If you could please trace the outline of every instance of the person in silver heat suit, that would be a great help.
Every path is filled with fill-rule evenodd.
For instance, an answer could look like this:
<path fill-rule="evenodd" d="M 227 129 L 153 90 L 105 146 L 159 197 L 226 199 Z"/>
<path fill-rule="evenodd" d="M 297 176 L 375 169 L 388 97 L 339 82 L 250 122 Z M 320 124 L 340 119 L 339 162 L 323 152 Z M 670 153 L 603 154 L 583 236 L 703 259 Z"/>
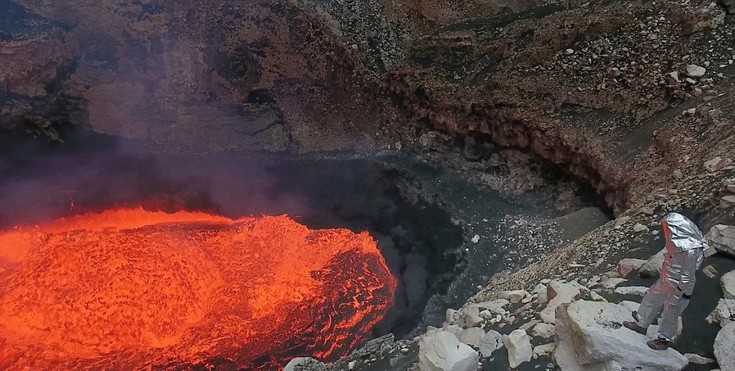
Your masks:
<path fill-rule="evenodd" d="M 669 347 L 678 329 L 679 318 L 688 304 L 695 285 L 695 274 L 701 265 L 704 257 L 712 255 L 715 251 L 708 244 L 703 234 L 693 221 L 678 213 L 669 213 L 661 221 L 662 228 L 665 238 L 666 253 L 659 280 L 647 291 L 637 312 L 633 312 L 634 322 L 624 322 L 624 326 L 645 335 L 647 327 L 661 314 L 658 338 L 648 341 L 648 346 L 657 350 L 664 350 Z"/>

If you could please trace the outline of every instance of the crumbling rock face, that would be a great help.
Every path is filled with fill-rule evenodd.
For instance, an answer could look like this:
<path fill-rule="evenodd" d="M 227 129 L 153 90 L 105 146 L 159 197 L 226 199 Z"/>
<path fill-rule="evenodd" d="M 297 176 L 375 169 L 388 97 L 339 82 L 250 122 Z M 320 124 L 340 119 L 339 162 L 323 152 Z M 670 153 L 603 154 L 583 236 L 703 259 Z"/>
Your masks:
<path fill-rule="evenodd" d="M 399 100 L 407 110 L 436 128 L 459 136 L 486 135 L 495 143 L 501 146 L 516 148 L 530 152 L 563 168 L 591 185 L 599 194 L 603 195 L 608 204 L 618 210 L 624 209 L 626 202 L 626 178 L 620 169 L 606 162 L 601 155 L 590 144 L 571 136 L 565 136 L 552 124 L 542 119 L 523 112 L 520 108 L 492 102 L 449 102 L 433 98 L 427 90 L 420 86 L 416 87 L 404 79 L 402 73 L 394 73 L 389 80 L 388 88 Z"/>
<path fill-rule="evenodd" d="M 299 152 L 353 148 L 367 149 L 390 143 L 415 141 L 426 125 L 460 138 L 472 138 L 526 151 L 561 167 L 592 186 L 617 211 L 632 203 L 631 185 L 643 178 L 640 173 L 663 167 L 644 164 L 636 170 L 634 158 L 649 147 L 654 130 L 661 126 L 656 117 L 670 106 L 701 95 L 712 95 L 729 61 L 733 29 L 723 10 L 700 0 L 686 6 L 667 2 L 652 9 L 650 3 L 609 3 L 583 7 L 576 1 L 556 3 L 517 1 L 509 2 L 468 0 L 450 3 L 431 0 L 393 1 L 251 0 L 245 3 L 213 1 L 169 3 L 159 0 L 142 2 L 18 0 L 55 38 L 36 41 L 53 65 L 39 60 L 13 71 L 14 80 L 1 81 L 0 101 L 5 128 L 38 121 L 37 127 L 49 127 L 59 123 L 83 124 L 98 132 L 175 146 L 223 150 L 261 149 Z M 0 29 L 0 47 L 8 48 L 21 39 Z M 660 131 L 655 140 L 667 144 L 668 131 Z M 29 97 L 54 97 L 39 104 Z M 21 92 L 23 99 L 1 93 Z M 687 75 L 695 65 L 698 76 Z M 12 29 L 33 28 L 25 23 Z M 52 115 L 46 107 L 64 113 Z"/>
<path fill-rule="evenodd" d="M 17 5 L 0 1 L 0 56 L 2 60 L 0 67 L 0 128 L 13 129 L 17 128 L 37 134 L 43 134 L 53 137 L 58 135 L 54 127 L 59 123 L 79 119 L 75 115 L 82 103 L 73 97 L 64 94 L 63 80 L 72 68 L 77 54 L 76 44 L 66 36 L 61 28 L 39 17 L 29 14 Z"/>
<path fill-rule="evenodd" d="M 75 66 L 65 81 L 64 94 L 85 100 L 88 119 L 81 122 L 97 132 L 142 140 L 215 150 L 255 149 L 304 151 L 370 147 L 379 115 L 375 100 L 376 86 L 361 65 L 358 54 L 331 29 L 323 17 L 284 1 L 250 1 L 246 4 L 211 2 L 179 2 L 175 4 L 159 1 L 122 3 L 106 1 L 64 1 L 51 3 L 31 0 L 18 1 L 31 12 L 63 26 L 65 31 L 45 44 L 48 54 L 60 54 L 57 49 L 67 50 L 65 44 L 78 45 L 78 54 L 69 53 Z M 4 81 L 0 88 L 8 91 L 8 86 L 37 95 L 44 93 L 36 80 L 45 81 L 50 73 L 38 73 L 41 67 L 53 71 L 47 60 L 66 60 L 62 58 L 37 58 L 31 66 L 34 77 L 29 82 L 25 70 L 15 69 L 9 72 L 19 81 Z M 5 50 L 18 42 L 13 40 L 0 42 Z"/>
<path fill-rule="evenodd" d="M 44 95 L 47 82 L 55 79 L 59 71 L 69 67 L 75 55 L 76 50 L 73 44 L 64 39 L 64 35 L 60 29 L 54 29 L 24 40 L 17 40 L 0 43 L 0 54 L 4 60 L 0 68 L 0 89 L 10 94 L 34 97 Z"/>
<path fill-rule="evenodd" d="M 385 83 L 400 107 L 387 116 L 395 131 L 405 131 L 391 142 L 415 143 L 416 131 L 439 130 L 459 138 L 478 135 L 487 137 L 497 144 L 522 149 L 554 163 L 591 185 L 618 211 L 630 205 L 633 197 L 639 202 L 636 189 L 646 189 L 654 168 L 666 171 L 656 153 L 656 166 L 645 160 L 644 151 L 653 143 L 654 133 L 667 135 L 681 133 L 681 128 L 660 130 L 670 125 L 671 107 L 705 95 L 712 100 L 716 94 L 715 86 L 724 79 L 732 58 L 731 44 L 734 28 L 722 9 L 708 2 L 698 1 L 689 4 L 667 3 L 654 6 L 643 2 L 598 4 L 584 7 L 575 2 L 553 5 L 534 4 L 512 14 L 496 14 L 492 17 L 460 21 L 415 39 L 402 66 L 393 70 Z M 641 197 L 651 194 L 643 190 Z"/>

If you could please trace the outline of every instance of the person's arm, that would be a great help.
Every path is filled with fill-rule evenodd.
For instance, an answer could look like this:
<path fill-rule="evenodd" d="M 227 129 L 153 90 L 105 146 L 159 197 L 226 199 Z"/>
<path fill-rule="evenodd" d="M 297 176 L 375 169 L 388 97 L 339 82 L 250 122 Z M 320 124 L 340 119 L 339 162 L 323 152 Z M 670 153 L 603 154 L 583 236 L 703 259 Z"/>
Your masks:
<path fill-rule="evenodd" d="M 674 259 L 676 260 L 676 264 L 681 267 L 681 274 L 679 280 L 678 288 L 687 296 L 691 295 L 695 286 L 696 276 L 695 278 L 696 272 L 702 260 L 698 256 L 698 252 L 696 249 L 676 253 Z"/>

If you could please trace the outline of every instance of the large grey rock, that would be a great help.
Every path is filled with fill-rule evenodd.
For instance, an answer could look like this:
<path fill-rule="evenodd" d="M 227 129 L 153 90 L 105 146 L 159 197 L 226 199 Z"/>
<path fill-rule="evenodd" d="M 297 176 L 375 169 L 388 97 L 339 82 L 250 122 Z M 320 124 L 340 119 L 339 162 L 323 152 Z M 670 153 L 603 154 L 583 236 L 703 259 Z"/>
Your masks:
<path fill-rule="evenodd" d="M 713 364 L 718 363 L 714 360 L 697 354 L 691 353 L 687 353 L 683 355 L 688 359 L 689 363 L 704 365 L 709 364 Z"/>
<path fill-rule="evenodd" d="M 504 346 L 503 339 L 503 335 L 496 331 L 491 329 L 484 335 L 480 342 L 479 347 L 480 352 L 483 357 L 490 357 L 494 351 L 498 350 Z"/>
<path fill-rule="evenodd" d="M 454 334 L 440 330 L 428 332 L 419 341 L 419 370 L 424 371 L 476 371 L 479 359 L 479 354 L 469 346 L 460 342 Z"/>
<path fill-rule="evenodd" d="M 734 256 L 735 256 L 735 226 L 723 225 L 716 225 L 710 229 L 706 236 L 713 248 L 720 252 Z"/>
<path fill-rule="evenodd" d="M 482 328 L 474 327 L 472 328 L 465 329 L 460 332 L 456 334 L 460 342 L 472 346 L 476 348 L 479 347 L 483 337 L 485 336 L 485 332 Z"/>
<path fill-rule="evenodd" d="M 698 65 L 690 64 L 685 66 L 686 74 L 691 77 L 703 77 L 706 72 L 706 68 L 703 67 Z"/>
<path fill-rule="evenodd" d="M 663 262 L 664 262 L 664 255 L 667 249 L 663 248 L 656 254 L 647 260 L 641 267 L 639 271 L 639 275 L 644 278 L 658 277 L 660 275 Z"/>
<path fill-rule="evenodd" d="M 557 307 L 562 304 L 569 303 L 576 299 L 581 293 L 583 288 L 581 285 L 574 281 L 568 283 L 564 283 L 553 279 L 547 286 L 547 295 L 550 300 L 545 308 L 540 312 L 540 316 L 543 322 L 554 324 L 555 322 L 555 312 Z"/>
<path fill-rule="evenodd" d="M 293 371 L 298 369 L 297 366 L 305 366 L 321 364 L 321 362 L 317 360 L 310 357 L 297 357 L 290 360 L 286 365 L 282 371 Z"/>
<path fill-rule="evenodd" d="M 473 327 L 477 326 L 481 323 L 483 319 L 480 315 L 480 310 L 478 306 L 474 304 L 471 304 L 464 307 L 460 310 L 461 316 L 461 320 L 464 324 L 464 327 Z"/>
<path fill-rule="evenodd" d="M 463 331 L 464 331 L 462 327 L 456 324 L 447 324 L 445 323 L 442 327 L 441 329 L 448 332 L 458 335 Z"/>
<path fill-rule="evenodd" d="M 533 350 L 530 336 L 523 330 L 518 329 L 512 332 L 504 338 L 504 344 L 507 349 L 510 368 L 516 368 L 521 364 L 530 361 L 533 356 Z"/>
<path fill-rule="evenodd" d="M 620 277 L 625 278 L 629 275 L 632 271 L 640 269 L 646 262 L 646 260 L 638 259 L 627 258 L 620 261 L 617 266 L 617 271 Z"/>
<path fill-rule="evenodd" d="M 598 285 L 605 289 L 611 290 L 616 288 L 619 285 L 625 282 L 627 282 L 627 279 L 616 277 L 612 277 L 614 278 L 607 278 L 600 282 Z"/>
<path fill-rule="evenodd" d="M 681 370 L 688 364 L 688 360 L 682 355 L 672 348 L 662 351 L 651 350 L 646 344 L 648 338 L 622 326 L 622 322 L 631 319 L 630 305 L 583 301 L 577 301 L 557 308 L 556 321 L 557 349 L 554 354 L 558 362 L 561 357 L 560 367 L 565 370 L 590 370 L 609 369 L 613 367 L 625 369 L 662 370 Z"/>
<path fill-rule="evenodd" d="M 511 303 L 510 301 L 505 299 L 497 299 L 495 300 L 489 301 L 473 304 L 481 310 L 490 310 L 488 311 L 498 314 L 505 315 L 509 312 L 503 308 Z"/>
<path fill-rule="evenodd" d="M 549 338 L 553 336 L 555 332 L 555 326 L 552 324 L 543 323 L 539 323 L 534 326 L 532 331 L 532 335 L 536 337 Z"/>
<path fill-rule="evenodd" d="M 545 304 L 548 302 L 547 291 L 547 287 L 543 283 L 539 283 L 539 284 L 535 286 L 533 292 L 538 295 L 537 301 L 541 304 Z"/>
<path fill-rule="evenodd" d="M 719 300 L 718 304 L 715 309 L 706 319 L 707 322 L 712 323 L 718 322 L 720 326 L 724 327 L 733 322 L 735 322 L 735 299 L 723 299 L 725 298 Z"/>
<path fill-rule="evenodd" d="M 453 309 L 452 308 L 448 308 L 445 313 L 445 323 L 450 325 L 454 324 L 461 319 L 461 312 Z"/>
<path fill-rule="evenodd" d="M 730 272 L 723 275 L 721 279 L 721 285 L 723 293 L 723 298 L 728 299 L 735 300 L 735 270 Z"/>
<path fill-rule="evenodd" d="M 717 156 L 704 163 L 704 168 L 710 172 L 715 172 L 719 171 L 732 164 L 732 160 L 729 158 L 724 158 Z"/>
<path fill-rule="evenodd" d="M 645 232 L 643 231 L 647 231 L 650 229 L 645 225 L 640 223 L 636 223 L 633 227 L 633 231 L 636 233 Z"/>
<path fill-rule="evenodd" d="M 731 323 L 720 330 L 714 342 L 714 354 L 722 371 L 735 371 L 735 323 Z"/>
<path fill-rule="evenodd" d="M 543 356 L 550 355 L 554 350 L 556 346 L 555 343 L 548 343 L 550 344 L 545 344 L 534 347 L 533 351 L 535 355 L 539 356 Z"/>
<path fill-rule="evenodd" d="M 621 287 L 617 287 L 614 291 L 616 293 L 622 295 L 628 295 L 641 296 L 641 297 L 645 295 L 648 289 L 648 287 L 636 286 L 625 286 Z"/>
<path fill-rule="evenodd" d="M 525 298 L 531 295 L 525 290 L 514 290 L 510 291 L 503 291 L 498 293 L 498 298 L 507 300 L 511 303 L 519 303 Z"/>
<path fill-rule="evenodd" d="M 557 342 L 553 353 L 553 357 L 560 369 L 564 371 L 623 371 L 622 367 L 617 362 L 613 361 L 601 362 L 588 365 L 583 365 L 579 363 L 574 352 L 573 346 L 572 342 Z"/>

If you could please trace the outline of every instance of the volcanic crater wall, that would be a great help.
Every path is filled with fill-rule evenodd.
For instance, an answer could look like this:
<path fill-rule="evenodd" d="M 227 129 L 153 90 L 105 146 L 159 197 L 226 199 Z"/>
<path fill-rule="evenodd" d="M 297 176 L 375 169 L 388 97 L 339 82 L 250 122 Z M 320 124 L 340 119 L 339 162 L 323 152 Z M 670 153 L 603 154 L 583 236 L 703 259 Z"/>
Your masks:
<path fill-rule="evenodd" d="M 172 4 L 165 1 L 78 1 L 0 0 L 0 22 L 0 48 L 7 63 L 0 69 L 0 127 L 30 130 L 57 139 L 57 128 L 76 123 L 97 132 L 179 148 L 194 148 L 208 151 L 257 150 L 300 152 L 349 149 L 374 150 L 392 141 L 393 133 L 410 128 L 416 119 L 460 137 L 480 133 L 501 146 L 522 149 L 555 164 L 588 183 L 617 211 L 626 207 L 629 181 L 620 169 L 626 166 L 610 159 L 611 143 L 660 111 L 706 89 L 718 76 L 701 80 L 702 86 L 667 86 L 664 77 L 690 63 L 702 63 L 705 54 L 720 56 L 717 47 L 729 45 L 722 10 L 699 1 L 689 7 L 666 3 L 652 13 L 646 2 L 606 3 L 585 7 L 575 1 L 556 3 L 515 1 L 511 2 L 466 0 L 450 3 L 428 0 L 402 1 L 331 2 L 318 0 L 183 1 Z M 717 45 L 705 42 L 710 32 Z"/>
<path fill-rule="evenodd" d="M 362 64 L 358 51 L 353 49 L 331 28 L 325 17 L 286 1 L 202 2 L 130 1 L 61 1 L 52 3 L 32 0 L 12 2 L 5 0 L 0 3 L 0 9 L 19 9 L 0 15 L 1 51 L 6 62 L 0 72 L 0 104 L 4 127 L 57 134 L 50 129 L 71 124 L 86 126 L 99 133 L 177 146 L 203 148 L 211 151 L 234 150 L 306 151 L 370 147 L 379 118 L 375 97 L 377 85 Z M 32 107 L 34 101 L 52 101 L 58 95 L 74 98 L 78 104 L 56 104 L 54 112 L 42 113 Z M 31 26 L 38 23 L 46 25 L 42 28 Z"/>
<path fill-rule="evenodd" d="M 626 206 L 629 180 L 621 170 L 603 159 L 602 154 L 587 143 L 574 140 L 574 136 L 563 136 L 555 126 L 529 113 L 524 113 L 521 108 L 493 102 L 449 102 L 433 98 L 425 86 L 414 87 L 400 72 L 394 72 L 387 81 L 387 88 L 410 114 L 426 122 L 433 128 L 445 131 L 457 136 L 466 136 L 474 134 L 485 135 L 499 146 L 518 149 L 529 152 L 556 165 L 589 184 L 597 193 L 603 196 L 607 204 L 616 211 L 622 211 Z"/>

